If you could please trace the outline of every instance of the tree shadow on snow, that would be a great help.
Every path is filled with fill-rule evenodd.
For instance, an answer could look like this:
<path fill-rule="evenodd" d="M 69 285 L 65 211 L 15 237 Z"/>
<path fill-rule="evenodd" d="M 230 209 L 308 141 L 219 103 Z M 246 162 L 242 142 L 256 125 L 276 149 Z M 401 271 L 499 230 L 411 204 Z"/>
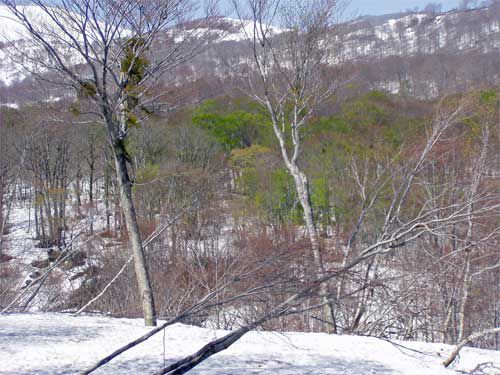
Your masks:
<path fill-rule="evenodd" d="M 16 327 L 10 327 L 4 330 L 0 329 L 0 336 L 7 341 L 16 343 L 18 345 L 25 345 L 27 346 L 39 343 L 54 344 L 59 344 L 63 345 L 68 342 L 82 342 L 83 337 L 87 340 L 97 337 L 99 334 L 99 327 L 67 327 L 45 326 L 37 326 L 36 325 L 29 327 L 24 326 Z"/>
<path fill-rule="evenodd" d="M 251 375 L 260 374 L 287 375 L 344 375 L 348 374 L 365 375 L 397 375 L 396 371 L 377 362 L 369 361 L 352 361 L 344 359 L 338 359 L 327 356 L 319 356 L 307 357 L 307 364 L 301 364 L 301 358 L 295 361 L 281 358 L 261 358 L 253 356 L 219 355 L 207 360 L 191 371 L 190 374 L 197 375 Z M 112 364 L 101 374 L 145 374 L 160 370 L 162 361 L 156 357 L 148 359 L 142 358 L 129 360 Z M 166 365 L 170 364 L 181 358 L 166 359 Z"/>

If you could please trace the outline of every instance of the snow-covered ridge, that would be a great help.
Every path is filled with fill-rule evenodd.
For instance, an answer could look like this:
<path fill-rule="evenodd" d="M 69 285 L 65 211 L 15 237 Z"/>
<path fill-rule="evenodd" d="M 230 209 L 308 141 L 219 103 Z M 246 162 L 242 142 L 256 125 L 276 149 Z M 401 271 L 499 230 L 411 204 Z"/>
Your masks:
<path fill-rule="evenodd" d="M 0 83 L 9 86 L 30 76 L 27 70 L 36 70 L 36 67 L 25 59 L 19 58 L 19 54 L 37 54 L 36 47 L 30 42 L 31 36 L 24 26 L 19 22 L 8 7 L 0 5 Z M 210 37 L 217 42 L 238 42 L 248 39 L 253 33 L 254 22 L 244 20 L 240 20 L 224 17 L 219 17 L 213 22 L 210 28 L 197 27 L 195 31 L 188 25 L 182 28 L 172 29 L 166 32 L 167 36 L 173 37 L 175 42 L 182 42 L 185 38 L 199 37 Z M 69 37 L 61 33 L 57 24 L 44 10 L 37 6 L 19 6 L 18 10 L 26 16 L 40 33 L 48 38 L 61 38 L 64 42 L 61 47 L 67 49 L 65 45 L 70 46 L 73 42 Z M 270 26 L 268 28 L 271 35 L 277 35 L 284 31 L 278 27 Z M 82 62 L 81 57 L 68 54 L 68 59 L 77 64 Z M 77 39 L 82 38 L 77 29 L 72 32 L 70 26 L 66 28 Z M 57 13 L 57 8 L 50 8 L 49 12 Z M 11 54 L 18 55 L 16 59 L 11 58 Z M 195 21 L 192 25 L 198 25 Z M 126 31 L 121 34 L 125 35 Z"/>
<path fill-rule="evenodd" d="M 230 42 L 239 42 L 251 39 L 253 36 L 254 22 L 249 20 L 242 20 L 225 17 L 214 17 L 208 21 L 210 25 L 206 27 L 201 27 L 195 22 L 184 25 L 178 28 L 172 28 L 166 32 L 167 36 L 174 38 L 175 42 L 179 43 L 188 37 L 192 37 L 211 38 L 215 43 Z M 263 25 L 263 29 L 267 31 L 271 37 L 282 33 L 286 30 L 272 25 Z M 260 29 L 260 23 L 256 26 Z"/>
<path fill-rule="evenodd" d="M 378 23 L 373 24 L 362 20 L 343 25 L 342 32 L 336 37 L 337 43 L 336 48 L 341 60 L 350 60 L 372 58 L 381 58 L 391 56 L 410 56 L 420 54 L 434 54 L 442 51 L 458 53 L 468 50 L 477 49 L 486 52 L 491 52 L 500 48 L 500 14 L 492 8 L 479 9 L 461 12 L 451 12 L 439 15 L 424 13 L 407 14 Z"/>
<path fill-rule="evenodd" d="M 221 28 L 225 28 L 227 32 L 222 35 L 221 41 L 243 41 L 252 38 L 254 26 L 254 22 L 249 20 L 240 20 L 227 17 L 220 18 L 220 23 Z M 269 31 L 270 35 L 275 36 L 281 34 L 286 30 L 275 26 L 270 25 L 266 25 L 263 27 Z M 261 27 L 258 24 L 257 27 Z"/>
<path fill-rule="evenodd" d="M 39 56 L 44 54 L 37 45 L 32 42 L 32 37 L 28 31 L 16 18 L 9 8 L 5 6 L 0 6 L 0 82 L 8 86 L 15 82 L 19 82 L 30 76 L 32 72 L 42 73 L 46 70 L 42 64 L 37 64 L 36 61 L 31 59 L 31 56 Z M 79 32 L 68 27 L 66 29 L 71 36 L 61 33 L 57 24 L 46 11 L 37 6 L 29 5 L 31 6 L 18 6 L 17 9 L 21 13 L 29 20 L 33 27 L 39 34 L 44 36 L 48 40 L 54 40 L 53 44 L 62 51 L 69 51 L 61 53 L 66 57 L 68 65 L 75 65 L 82 62 L 81 58 L 70 52 L 68 47 L 72 42 L 72 38 L 80 39 L 81 36 Z M 48 11 L 55 16 L 59 15 L 57 8 L 48 8 Z M 61 15 L 57 22 L 64 22 L 65 16 Z"/>

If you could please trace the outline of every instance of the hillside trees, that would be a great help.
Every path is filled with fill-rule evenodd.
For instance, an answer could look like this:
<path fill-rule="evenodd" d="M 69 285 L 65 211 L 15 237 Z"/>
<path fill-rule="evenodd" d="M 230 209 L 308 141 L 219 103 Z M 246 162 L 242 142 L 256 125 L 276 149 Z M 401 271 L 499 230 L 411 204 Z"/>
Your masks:
<path fill-rule="evenodd" d="M 374 288 L 378 288 L 377 274 L 383 270 L 381 262 L 391 256 L 407 254 L 411 255 L 416 249 L 410 245 L 424 236 L 443 237 L 447 231 L 455 226 L 466 227 L 471 219 L 477 221 L 494 214 L 498 208 L 495 192 L 483 191 L 470 195 L 464 194 L 455 202 L 445 202 L 436 206 L 437 200 L 420 199 L 423 186 L 420 181 L 428 166 L 432 165 L 432 157 L 449 135 L 453 133 L 454 127 L 462 122 L 469 107 L 452 103 L 443 104 L 437 112 L 427 130 L 417 144 L 409 145 L 404 151 L 409 152 L 405 159 L 400 159 L 401 153 L 397 153 L 386 168 L 387 178 L 383 177 L 376 188 L 372 190 L 374 194 L 370 200 L 377 203 L 360 211 L 358 224 L 352 230 L 351 235 L 360 234 L 360 230 L 373 231 L 367 241 L 356 241 L 356 247 L 352 248 L 348 255 L 347 261 L 340 265 L 336 263 L 329 264 L 330 269 L 318 279 L 313 276 L 312 280 L 273 305 L 269 311 L 227 335 L 207 344 L 194 354 L 186 357 L 162 369 L 159 374 L 185 373 L 212 355 L 226 349 L 249 331 L 275 318 L 297 314 L 324 306 L 326 302 L 304 307 L 303 302 L 312 298 L 321 296 L 322 284 L 340 279 L 352 272 L 364 274 L 364 282 L 356 288 L 346 291 L 346 295 L 342 295 L 341 302 L 345 301 L 346 297 L 359 290 L 373 299 Z M 404 290 L 398 290 L 394 300 L 390 299 L 386 307 L 374 300 L 369 310 L 364 298 L 359 299 L 354 311 L 359 311 L 385 328 L 378 335 L 385 337 L 386 331 L 399 326 L 398 321 L 386 316 L 399 298 L 403 298 L 402 304 L 407 304 Z M 471 205 L 475 207 L 471 218 L 471 212 L 467 210 Z M 397 269 L 387 269 L 388 272 L 397 272 Z M 412 312 L 403 311 L 405 317 Z M 374 217 L 376 222 L 369 222 Z"/>
<path fill-rule="evenodd" d="M 21 170 L 20 166 L 16 164 L 14 141 L 16 137 L 11 124 L 11 120 L 18 118 L 16 110 L 0 108 L 0 305 L 11 297 L 10 294 L 14 289 L 15 281 L 14 271 L 8 262 L 13 258 L 5 252 L 6 248 L 4 241 L 5 235 L 9 232 L 8 224 L 13 202 L 13 198 L 16 192 L 16 184 L 20 174 Z"/>
<path fill-rule="evenodd" d="M 8 199 L 11 192 L 12 184 L 12 179 L 14 168 L 14 161 L 11 156 L 12 150 L 12 134 L 7 117 L 8 112 L 1 108 L 0 117 L 0 257 L 1 255 L 3 234 L 6 229 L 7 218 L 8 214 Z"/>
<path fill-rule="evenodd" d="M 153 295 L 140 237 L 134 203 L 132 198 L 131 181 L 128 165 L 127 141 L 130 129 L 140 123 L 140 119 L 150 111 L 146 108 L 157 102 L 161 95 L 152 91 L 159 78 L 181 62 L 186 61 L 207 45 L 208 39 L 193 31 L 173 30 L 173 38 L 162 44 L 161 49 L 156 51 L 160 36 L 179 23 L 189 20 L 196 8 L 190 0 L 178 0 L 141 2 L 125 0 L 115 1 L 74 0 L 50 3 L 39 0 L 31 2 L 41 10 L 47 22 L 36 22 L 30 14 L 30 7 L 24 7 L 15 0 L 2 0 L 1 4 L 6 5 L 31 37 L 30 42 L 37 51 L 44 51 L 43 55 L 24 55 L 25 60 L 52 74 L 56 83 L 71 88 L 90 105 L 76 110 L 87 116 L 91 116 L 105 126 L 109 143 L 112 148 L 117 183 L 120 191 L 120 200 L 134 258 L 134 265 L 143 305 L 145 325 L 156 325 L 156 316 Z M 208 17 L 195 24 L 194 30 L 206 25 Z M 80 61 L 83 67 L 73 65 L 70 61 Z M 208 14 L 212 14 L 214 9 L 210 4 L 207 8 Z M 159 53 L 152 56 L 152 49 Z"/>
<path fill-rule="evenodd" d="M 311 251 L 317 268 L 318 278 L 325 272 L 319 236 L 312 208 L 309 181 L 300 164 L 303 132 L 317 106 L 330 96 L 336 83 L 324 75 L 324 69 L 329 57 L 328 33 L 339 12 L 339 3 L 335 0 L 328 0 L 312 2 L 288 2 L 251 0 L 246 3 L 253 26 L 247 37 L 253 60 L 247 73 L 250 85 L 250 96 L 267 110 L 286 167 L 294 182 L 297 196 L 303 211 L 303 218 L 311 245 Z M 335 330 L 333 304 L 327 302 L 323 319 L 332 321 Z M 234 6 L 241 20 L 247 18 L 246 10 L 235 1 Z M 271 25 L 275 23 L 281 24 L 285 32 L 273 38 L 273 31 Z M 327 286 L 323 285 L 322 295 L 326 298 L 329 294 Z"/>
<path fill-rule="evenodd" d="M 68 195 L 68 188 L 74 177 L 72 173 L 73 165 L 72 155 L 69 150 L 72 146 L 68 136 L 69 132 L 68 124 L 52 124 L 43 122 L 34 130 L 35 134 L 27 141 L 27 151 L 25 167 L 30 176 L 33 180 L 32 184 L 35 188 L 35 212 L 36 232 L 43 248 L 54 246 L 61 248 L 65 247 L 66 210 Z"/>
<path fill-rule="evenodd" d="M 410 177 L 430 126 L 427 119 L 434 103 L 413 101 L 379 92 L 344 99 L 338 113 L 320 118 L 312 118 L 303 141 L 302 165 L 311 181 L 311 198 L 327 264 L 345 265 L 366 246 L 377 241 L 397 187 Z M 463 247 L 467 231 L 463 221 L 443 227 L 437 232 L 401 244 L 400 250 L 361 264 L 330 283 L 335 297 L 337 331 L 408 339 L 456 342 L 459 324 L 460 297 L 465 260 Z M 415 214 L 416 206 L 422 202 L 436 211 L 433 215 L 438 220 L 448 220 L 449 208 L 488 196 L 492 198 L 473 205 L 475 211 L 487 210 L 491 215 L 489 219 L 473 216 L 475 267 L 484 267 L 495 259 L 493 248 L 496 239 L 494 190 L 495 177 L 484 177 L 493 167 L 496 134 L 489 136 L 487 165 L 479 168 L 483 146 L 482 123 L 491 125 L 491 112 L 495 113 L 494 98 L 488 99 L 493 102 L 486 105 L 481 97 L 490 98 L 491 93 L 469 93 L 451 124 L 442 124 L 446 128 L 433 147 L 427 153 L 416 173 L 399 215 L 404 217 Z M 256 141 L 252 147 L 231 150 L 230 165 L 236 172 L 236 191 L 247 221 L 255 215 L 262 228 L 270 228 L 278 241 L 281 227 L 297 239 L 303 228 L 302 213 L 295 191 L 294 183 L 280 159 L 279 146 L 272 146 L 272 139 L 265 138 L 269 148 Z M 495 288 L 485 288 L 484 285 L 494 285 L 495 269 L 487 269 L 474 277 L 466 310 L 468 330 L 482 327 L 481 319 L 491 320 L 495 315 Z M 314 329 L 314 312 L 311 317 L 301 316 L 301 322 L 289 320 L 286 324 L 301 329 Z M 444 116 L 456 106 L 456 98 L 443 101 L 437 115 Z M 206 115 L 210 118 L 223 117 L 234 110 L 220 104 L 227 112 L 216 109 Z M 475 193 L 467 195 L 468 189 L 477 184 L 478 177 L 481 181 Z M 393 225 L 405 219 L 398 218 Z M 450 247 L 457 250 L 449 253 Z"/>

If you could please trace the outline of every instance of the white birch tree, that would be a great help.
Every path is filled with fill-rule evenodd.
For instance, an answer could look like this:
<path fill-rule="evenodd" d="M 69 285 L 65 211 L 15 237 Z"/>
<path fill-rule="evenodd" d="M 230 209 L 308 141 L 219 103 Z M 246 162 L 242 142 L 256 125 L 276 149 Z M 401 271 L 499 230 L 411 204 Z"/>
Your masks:
<path fill-rule="evenodd" d="M 256 0 L 246 0 L 242 6 L 240 1 L 232 1 L 241 23 L 246 17 L 253 24 L 246 37 L 252 56 L 248 77 L 250 88 L 250 96 L 267 110 L 271 120 L 274 133 L 285 165 L 294 182 L 303 215 L 306 232 L 310 242 L 312 255 L 318 278 L 325 273 L 322 250 L 311 201 L 311 194 L 308 177 L 300 163 L 304 130 L 310 123 L 312 116 L 319 106 L 332 96 L 337 81 L 326 79 L 324 70 L 328 66 L 330 55 L 329 35 L 341 10 L 341 2 L 336 0 L 302 1 Z M 333 302 L 329 300 L 329 292 L 327 284 L 321 284 L 321 293 L 325 306 L 322 319 L 332 324 L 335 330 Z M 275 23 L 282 27 L 280 34 L 276 35 Z"/>

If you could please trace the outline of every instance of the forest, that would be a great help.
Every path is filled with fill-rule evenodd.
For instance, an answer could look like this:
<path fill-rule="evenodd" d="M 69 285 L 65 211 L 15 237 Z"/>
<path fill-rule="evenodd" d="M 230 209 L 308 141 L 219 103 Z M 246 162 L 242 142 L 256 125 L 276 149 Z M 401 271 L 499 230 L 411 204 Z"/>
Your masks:
<path fill-rule="evenodd" d="M 500 350 L 500 101 L 499 78 L 488 76 L 500 62 L 493 51 L 480 52 L 488 69 L 472 83 L 448 74 L 437 88 L 405 90 L 402 78 L 398 92 L 387 90 L 375 78 L 370 86 L 366 69 L 380 69 L 394 53 L 344 64 L 333 62 L 346 27 L 337 27 L 341 3 L 334 0 L 309 1 L 249 0 L 231 3 L 245 32 L 239 48 L 248 50 L 233 60 L 218 44 L 221 16 L 213 3 L 202 19 L 190 0 L 147 1 L 67 0 L 59 6 L 40 0 L 32 2 L 50 22 L 39 23 L 15 0 L 0 1 L 26 29 L 32 39 L 18 43 L 12 58 L 33 74 L 32 84 L 58 97 L 0 106 L 0 314 L 35 311 L 106 315 L 141 319 L 156 332 L 176 322 L 231 331 L 196 353 L 164 368 L 161 373 L 184 373 L 214 354 L 227 348 L 250 330 L 309 332 L 380 337 L 391 340 L 420 341 Z M 190 64 L 204 62 L 211 54 L 219 56 L 223 69 L 212 73 L 225 75 L 218 87 L 205 86 L 214 81 L 190 78 Z M 494 1 L 484 7 L 494 15 L 500 4 Z M 434 50 L 425 59 L 440 59 Z M 419 62 L 420 51 L 407 61 Z"/>

